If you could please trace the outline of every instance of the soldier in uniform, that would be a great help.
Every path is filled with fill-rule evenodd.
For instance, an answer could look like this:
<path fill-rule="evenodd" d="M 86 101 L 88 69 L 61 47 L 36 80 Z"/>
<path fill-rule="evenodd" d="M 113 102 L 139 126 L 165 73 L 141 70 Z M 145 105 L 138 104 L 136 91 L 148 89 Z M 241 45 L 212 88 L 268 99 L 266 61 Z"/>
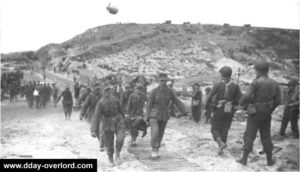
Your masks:
<path fill-rule="evenodd" d="M 200 90 L 200 86 L 197 82 L 196 85 L 195 83 L 193 87 L 192 100 L 192 104 L 191 102 L 192 108 L 192 114 L 193 120 L 198 124 L 201 119 L 201 105 L 202 95 L 202 91 Z"/>
<path fill-rule="evenodd" d="M 299 81 L 292 79 L 288 82 L 288 89 L 287 100 L 285 106 L 284 112 L 281 125 L 280 133 L 281 137 L 285 135 L 285 131 L 289 122 L 290 122 L 293 135 L 294 138 L 299 138 L 298 120 L 299 116 L 299 89 L 297 86 Z"/>
<path fill-rule="evenodd" d="M 55 102 L 58 96 L 59 90 L 55 83 L 53 83 L 52 93 L 53 99 L 53 101 L 55 106 L 56 108 L 56 106 Z"/>
<path fill-rule="evenodd" d="M 32 109 L 34 102 L 34 98 L 33 91 L 34 93 L 34 88 L 31 82 L 31 80 L 27 86 L 26 84 L 26 87 L 24 89 L 24 94 L 27 102 L 30 109 Z"/>
<path fill-rule="evenodd" d="M 247 105 L 248 114 L 247 125 L 246 130 L 244 134 L 244 153 L 242 159 L 236 161 L 243 165 L 247 165 L 247 159 L 249 154 L 253 148 L 253 143 L 256 137 L 257 132 L 259 129 L 261 141 L 267 158 L 267 165 L 270 166 L 275 164 L 272 158 L 272 152 L 273 146 L 271 138 L 271 115 L 274 110 L 281 102 L 281 91 L 279 86 L 277 82 L 272 79 L 268 77 L 269 66 L 267 62 L 260 62 L 255 65 L 256 75 L 257 73 L 257 78 L 253 80 L 248 89 L 239 102 L 241 106 Z"/>
<path fill-rule="evenodd" d="M 152 152 L 151 157 L 154 159 L 159 158 L 158 153 L 167 123 L 169 118 L 168 111 L 168 107 L 171 100 L 172 100 L 177 107 L 178 108 L 185 114 L 187 113 L 186 109 L 183 103 L 178 99 L 174 93 L 167 85 L 168 78 L 167 74 L 163 73 L 159 74 L 159 80 L 160 82 L 158 87 L 153 90 L 150 94 L 150 95 L 147 106 L 147 110 L 145 116 L 145 120 L 148 126 L 149 125 L 150 125 L 151 131 L 151 142 Z"/>
<path fill-rule="evenodd" d="M 129 84 L 128 82 L 126 86 L 125 84 L 125 90 L 122 95 L 121 100 L 121 105 L 123 110 L 127 110 L 126 109 L 130 95 L 134 92 L 133 91 L 131 88 L 130 82 Z"/>
<path fill-rule="evenodd" d="M 79 99 L 78 102 L 77 107 L 79 107 L 80 108 L 82 104 L 86 101 L 87 97 L 89 96 L 91 92 L 91 88 L 86 88 L 86 91 L 83 93 L 82 94 Z"/>
<path fill-rule="evenodd" d="M 107 153 L 110 165 L 110 166 L 114 166 L 114 160 L 113 156 L 114 152 L 114 137 L 116 137 L 116 151 L 115 158 L 118 163 L 120 160 L 120 153 L 124 143 L 125 135 L 125 121 L 121 106 L 119 102 L 112 94 L 112 88 L 109 84 L 104 87 L 104 95 L 102 99 L 98 103 L 94 114 L 92 118 L 91 125 L 91 133 L 92 137 L 96 137 L 102 133 L 103 135 L 104 143 Z M 99 130 L 99 126 L 102 128 Z"/>
<path fill-rule="evenodd" d="M 143 85 L 139 84 L 136 87 L 135 91 L 134 93 L 130 95 L 127 106 L 126 110 L 126 114 L 125 117 L 128 118 L 129 118 L 131 126 L 130 125 L 131 142 L 131 146 L 136 146 L 136 139 L 138 135 L 138 129 L 137 127 L 140 122 L 143 121 L 144 114 L 143 109 L 147 98 L 143 91 Z"/>
<path fill-rule="evenodd" d="M 81 88 L 78 82 L 76 82 L 74 86 L 74 95 L 76 102 L 76 106 L 78 103 L 79 98 L 80 88 Z"/>
<path fill-rule="evenodd" d="M 65 90 L 63 91 L 57 99 L 55 103 L 56 105 L 60 100 L 62 96 L 63 98 L 62 103 L 63 107 L 66 120 L 70 119 L 72 112 L 73 100 L 71 91 L 68 89 L 70 89 L 69 86 L 66 86 Z"/>
<path fill-rule="evenodd" d="M 39 92 L 40 95 L 41 105 L 43 108 L 46 108 L 47 100 L 47 87 L 45 82 L 44 84 L 41 88 Z"/>
<path fill-rule="evenodd" d="M 210 94 L 208 96 L 206 102 L 206 109 L 211 108 L 211 104 L 217 104 L 213 109 L 214 114 L 212 118 L 211 129 L 212 134 L 214 139 L 218 144 L 219 148 L 218 153 L 219 155 L 223 154 L 223 150 L 227 147 L 226 143 L 229 130 L 231 126 L 232 121 L 234 114 L 234 106 L 237 105 L 239 100 L 241 96 L 241 92 L 238 85 L 230 81 L 231 79 L 232 69 L 227 66 L 223 66 L 219 71 L 221 75 L 221 81 L 219 81 L 214 84 Z M 212 102 L 213 98 L 216 102 Z"/>
<path fill-rule="evenodd" d="M 84 119 L 82 118 L 87 118 L 89 122 L 90 122 L 95 110 L 95 108 L 98 102 L 102 97 L 101 93 L 101 89 L 98 87 L 99 88 L 94 88 L 96 89 L 92 92 L 94 93 L 89 94 L 85 101 L 83 105 L 83 107 L 80 114 L 80 120 Z"/>

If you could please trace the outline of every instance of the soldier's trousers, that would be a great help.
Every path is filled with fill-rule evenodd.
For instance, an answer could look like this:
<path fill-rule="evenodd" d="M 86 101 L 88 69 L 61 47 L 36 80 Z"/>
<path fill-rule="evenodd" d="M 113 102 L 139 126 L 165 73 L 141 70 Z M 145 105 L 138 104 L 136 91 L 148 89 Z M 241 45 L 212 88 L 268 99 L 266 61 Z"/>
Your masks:
<path fill-rule="evenodd" d="M 271 116 L 266 118 L 267 119 L 256 119 L 255 117 L 249 116 L 247 120 L 247 125 L 246 130 L 244 134 L 243 141 L 244 139 L 244 148 L 243 146 L 244 151 L 251 152 L 253 148 L 253 143 L 255 140 L 257 133 L 257 132 L 259 129 L 261 141 L 265 152 L 272 151 L 273 147 L 272 141 L 271 138 L 271 134 L 270 130 L 271 126 Z"/>
<path fill-rule="evenodd" d="M 34 103 L 34 98 L 32 97 L 30 98 L 26 98 L 29 108 L 32 108 Z"/>
<path fill-rule="evenodd" d="M 283 135 L 285 134 L 285 131 L 289 122 L 290 122 L 291 126 L 291 131 L 292 129 L 293 136 L 298 137 L 299 137 L 298 120 L 299 114 L 299 110 L 295 110 L 291 111 L 289 108 L 285 108 L 283 116 L 281 125 L 280 134 Z"/>
<path fill-rule="evenodd" d="M 138 116 L 136 119 L 132 120 L 131 119 L 130 126 L 130 133 L 132 141 L 136 141 L 136 139 L 138 135 L 138 128 L 137 126 L 140 120 L 142 120 L 142 117 Z"/>
<path fill-rule="evenodd" d="M 104 144 L 108 155 L 113 155 L 114 153 L 114 137 L 116 137 L 115 143 L 116 145 L 116 152 L 119 153 L 120 153 L 124 143 L 125 135 L 125 129 L 121 127 L 117 129 L 116 128 L 115 132 L 107 130 L 103 131 L 103 134 Z M 101 133 L 100 131 L 99 133 Z"/>
<path fill-rule="evenodd" d="M 150 119 L 151 135 L 151 144 L 152 148 L 159 148 L 161 145 L 161 143 L 164 133 L 167 123 L 167 121 L 160 121 L 156 119 Z"/>
<path fill-rule="evenodd" d="M 44 97 L 42 98 L 41 99 L 41 107 L 46 108 L 47 100 L 47 99 L 48 98 Z"/>
<path fill-rule="evenodd" d="M 201 118 L 201 105 L 197 105 L 199 106 L 192 106 L 192 115 L 193 119 L 195 122 L 199 122 Z"/>
<path fill-rule="evenodd" d="M 72 106 L 74 105 L 70 104 L 63 104 L 63 107 L 65 115 L 67 115 L 71 116 L 72 110 Z"/>
<path fill-rule="evenodd" d="M 214 114 L 212 118 L 211 125 L 211 132 L 215 141 L 219 136 L 225 144 L 226 143 L 229 130 L 230 129 L 233 117 L 233 113 L 224 113 L 224 110 L 221 108 L 219 108 L 214 111 Z"/>
<path fill-rule="evenodd" d="M 38 96 L 34 96 L 35 104 L 36 104 L 36 108 L 39 109 L 41 105 L 40 104 L 40 97 Z"/>
<path fill-rule="evenodd" d="M 100 150 L 102 148 L 104 148 L 104 144 L 103 131 L 101 131 L 102 127 L 101 125 L 102 125 L 100 122 L 99 126 L 98 135 L 97 136 L 99 143 Z"/>

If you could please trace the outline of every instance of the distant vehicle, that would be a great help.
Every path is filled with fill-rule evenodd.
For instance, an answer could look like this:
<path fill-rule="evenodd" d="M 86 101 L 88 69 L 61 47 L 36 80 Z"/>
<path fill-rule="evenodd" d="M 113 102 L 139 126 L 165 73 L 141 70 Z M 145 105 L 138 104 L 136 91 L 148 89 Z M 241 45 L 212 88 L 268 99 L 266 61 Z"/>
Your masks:
<path fill-rule="evenodd" d="M 112 6 L 110 2 L 107 7 L 107 9 L 109 13 L 114 15 L 118 13 L 118 8 L 116 6 Z"/>

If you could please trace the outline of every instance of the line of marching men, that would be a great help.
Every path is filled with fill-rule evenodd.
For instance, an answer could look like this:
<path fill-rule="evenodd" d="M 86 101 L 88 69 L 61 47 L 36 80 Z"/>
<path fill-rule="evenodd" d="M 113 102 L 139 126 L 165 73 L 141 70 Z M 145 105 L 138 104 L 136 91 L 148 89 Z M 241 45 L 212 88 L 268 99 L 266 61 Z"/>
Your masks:
<path fill-rule="evenodd" d="M 114 87 L 108 83 L 101 87 L 96 86 L 93 91 L 89 90 L 86 94 L 82 109 L 80 115 L 81 120 L 85 118 L 91 121 L 91 135 L 99 140 L 100 151 L 106 150 L 108 157 L 111 166 L 120 162 L 120 153 L 124 143 L 126 129 L 130 129 L 131 141 L 131 146 L 137 146 L 136 140 L 139 130 L 143 131 L 143 137 L 147 132 L 147 127 L 150 127 L 151 135 L 151 145 L 152 149 L 151 158 L 155 159 L 159 158 L 159 151 L 164 134 L 169 118 L 169 113 L 170 101 L 184 114 L 187 115 L 187 110 L 183 103 L 178 99 L 176 93 L 167 85 L 168 75 L 163 73 L 158 75 L 159 81 L 159 86 L 152 90 L 148 99 L 142 85 L 137 85 L 133 91 L 127 86 L 122 94 L 118 93 Z M 243 96 L 238 85 L 231 81 L 232 69 L 226 65 L 220 69 L 221 80 L 216 82 L 213 86 L 206 100 L 205 108 L 207 113 L 212 112 L 211 123 L 211 132 L 214 139 L 217 143 L 219 147 L 218 154 L 221 155 L 226 147 L 227 137 L 230 129 L 234 114 L 236 110 L 246 110 L 248 114 L 246 129 L 244 135 L 243 157 L 237 162 L 243 165 L 247 165 L 248 154 L 253 150 L 253 143 L 259 130 L 261 140 L 267 159 L 267 165 L 274 165 L 275 162 L 272 157 L 273 144 L 271 137 L 271 115 L 277 106 L 281 104 L 281 91 L 278 83 L 272 79 L 268 77 L 269 65 L 265 62 L 259 62 L 255 66 L 257 76 L 251 83 L 246 93 Z M 287 124 L 291 120 L 292 130 L 295 138 L 299 138 L 298 126 L 297 124 L 299 112 L 299 94 L 297 85 L 298 81 L 289 81 L 289 99 L 286 104 L 280 134 L 284 135 Z M 192 95 L 197 106 L 197 96 L 200 97 L 199 92 Z M 199 120 L 196 114 L 194 118 L 196 122 Z M 81 101 L 77 95 L 77 103 Z M 193 112 L 197 112 L 197 109 L 192 109 Z M 144 108 L 146 104 L 146 111 L 144 114 Z"/>

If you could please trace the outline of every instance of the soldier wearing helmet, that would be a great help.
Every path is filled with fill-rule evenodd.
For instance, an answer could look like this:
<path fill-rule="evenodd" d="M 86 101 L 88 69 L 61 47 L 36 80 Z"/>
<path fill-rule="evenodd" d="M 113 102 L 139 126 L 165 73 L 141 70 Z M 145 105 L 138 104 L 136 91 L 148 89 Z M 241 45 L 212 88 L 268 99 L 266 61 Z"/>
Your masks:
<path fill-rule="evenodd" d="M 123 146 L 124 141 L 125 137 L 125 121 L 123 112 L 120 104 L 116 97 L 112 95 L 112 86 L 109 84 L 105 84 L 104 89 L 103 98 L 98 101 L 91 123 L 91 133 L 92 137 L 96 137 L 100 134 L 103 138 L 104 144 L 109 160 L 110 166 L 114 166 L 114 160 L 113 156 L 115 152 L 115 159 L 118 163 L 120 160 L 120 153 Z M 114 136 L 116 139 L 114 147 Z"/>
<path fill-rule="evenodd" d="M 267 158 L 267 165 L 270 166 L 275 164 L 272 158 L 272 154 L 273 144 L 271 138 L 271 115 L 274 110 L 281 102 L 281 91 L 278 83 L 274 80 L 268 77 L 269 66 L 267 62 L 258 62 L 255 66 L 257 77 L 252 82 L 249 87 L 247 91 L 242 97 L 238 103 L 242 106 L 247 105 L 248 114 L 247 125 L 246 130 L 244 134 L 244 147 L 243 145 L 244 153 L 242 159 L 236 161 L 243 165 L 247 165 L 248 154 L 252 151 L 253 147 L 253 143 L 256 137 L 257 132 L 259 129 L 262 144 Z"/>
<path fill-rule="evenodd" d="M 214 139 L 218 144 L 219 148 L 218 153 L 219 155 L 223 154 L 223 150 L 227 147 L 226 143 L 229 130 L 230 129 L 234 113 L 234 106 L 238 105 L 238 102 L 241 96 L 241 92 L 239 86 L 235 83 L 231 82 L 232 69 L 227 66 L 223 66 L 219 71 L 221 75 L 221 81 L 216 82 L 213 86 L 211 91 L 207 98 L 205 108 L 206 106 L 206 110 L 210 110 L 211 107 L 214 114 L 211 120 L 211 131 Z"/>

